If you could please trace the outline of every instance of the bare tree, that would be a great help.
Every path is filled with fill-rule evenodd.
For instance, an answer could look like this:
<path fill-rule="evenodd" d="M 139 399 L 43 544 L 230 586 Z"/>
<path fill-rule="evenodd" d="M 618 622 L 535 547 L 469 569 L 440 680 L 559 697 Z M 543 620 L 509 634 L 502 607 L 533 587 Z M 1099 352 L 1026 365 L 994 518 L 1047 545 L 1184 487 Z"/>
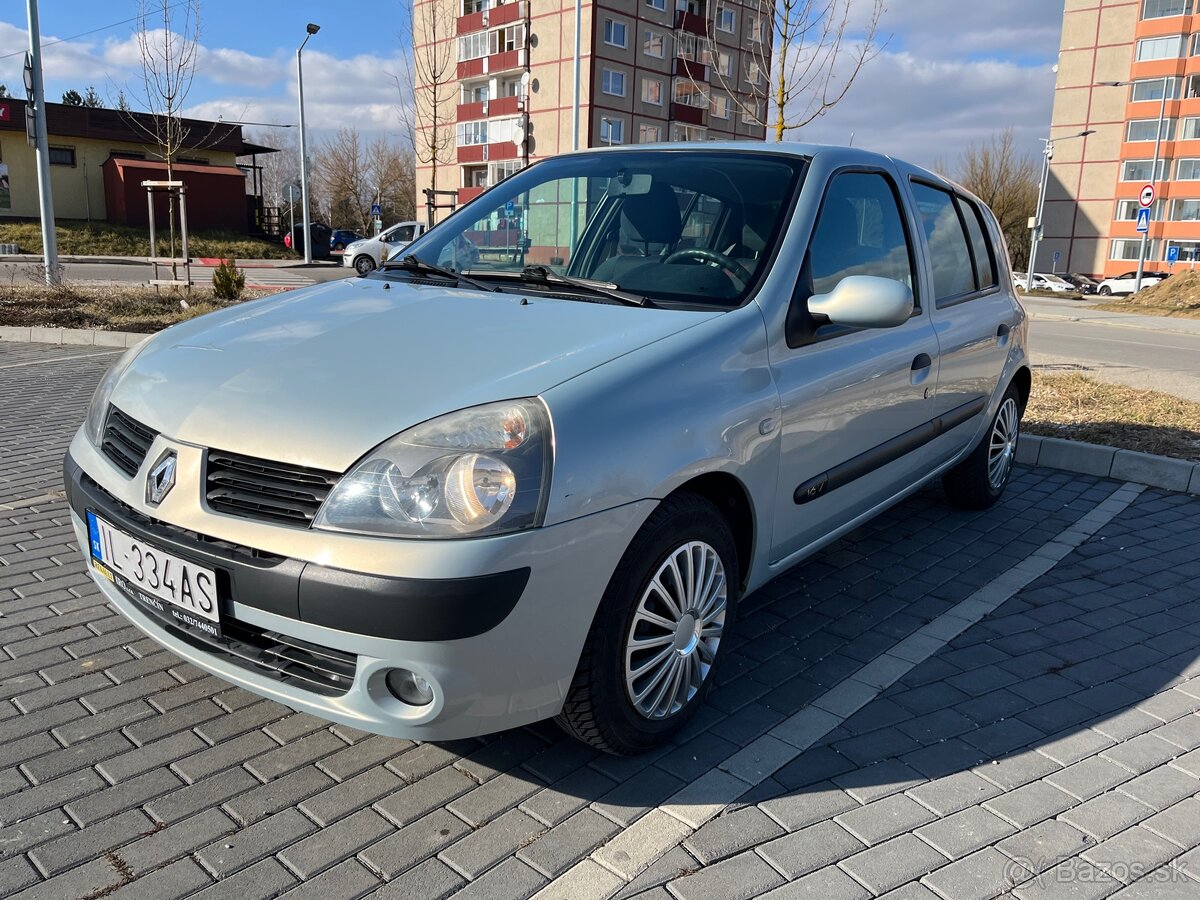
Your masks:
<path fill-rule="evenodd" d="M 415 175 L 412 153 L 403 144 L 381 137 L 366 142 L 355 127 L 346 127 L 339 130 L 319 146 L 314 156 L 313 175 L 316 203 L 333 227 L 347 227 L 362 233 L 370 232 L 372 204 L 380 203 L 385 223 L 412 218 L 415 192 Z"/>
<path fill-rule="evenodd" d="M 142 74 L 139 101 L 149 114 L 149 125 L 144 117 L 130 115 L 129 120 L 154 143 L 156 155 L 165 162 L 167 181 L 174 180 L 175 158 L 185 146 L 197 147 L 205 138 L 196 139 L 182 121 L 181 111 L 192 86 L 199 53 L 200 23 L 200 0 L 139 0 L 135 32 L 141 58 Z M 175 256 L 175 205 L 173 192 L 169 194 L 168 212 L 171 254 Z"/>
<path fill-rule="evenodd" d="M 878 26 L 885 9 L 884 0 L 753 0 L 744 6 L 746 40 L 741 48 L 742 69 L 737 72 L 723 63 L 734 58 L 738 48 L 736 12 L 718 0 L 712 0 L 705 15 L 706 53 L 715 83 L 727 94 L 743 121 L 774 131 L 775 141 L 783 141 L 788 132 L 798 130 L 829 111 L 844 98 L 864 66 L 879 53 Z M 693 80 L 693 87 L 707 97 L 709 84 Z"/>
<path fill-rule="evenodd" d="M 406 57 L 405 72 L 395 77 L 400 95 L 400 113 L 407 132 L 411 135 L 413 151 L 417 164 L 431 166 L 430 188 L 438 190 L 438 167 L 449 162 L 449 151 L 454 145 L 454 124 L 459 89 L 454 36 L 458 9 L 454 0 L 403 0 L 408 10 L 400 16 L 406 33 L 401 34 L 401 43 L 411 47 L 411 54 Z"/>
<path fill-rule="evenodd" d="M 1036 155 L 1018 150 L 1013 128 L 993 134 L 987 141 L 967 146 L 956 161 L 935 163 L 935 167 L 976 195 L 993 210 L 1008 245 L 1014 268 L 1024 270 L 1027 264 L 1029 250 L 1027 224 L 1036 211 L 1040 176 L 1039 161 Z"/>

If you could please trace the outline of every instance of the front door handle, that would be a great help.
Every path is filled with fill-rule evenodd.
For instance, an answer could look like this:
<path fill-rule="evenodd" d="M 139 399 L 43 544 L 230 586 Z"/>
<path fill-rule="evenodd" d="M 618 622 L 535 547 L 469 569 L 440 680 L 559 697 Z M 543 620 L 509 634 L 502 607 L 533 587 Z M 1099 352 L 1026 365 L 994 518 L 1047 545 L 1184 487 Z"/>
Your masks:
<path fill-rule="evenodd" d="M 910 381 L 912 385 L 916 386 L 921 384 L 929 378 L 932 371 L 933 360 L 929 354 L 925 353 L 920 353 L 913 360 L 911 367 Z M 928 394 L 928 387 L 926 390 Z"/>

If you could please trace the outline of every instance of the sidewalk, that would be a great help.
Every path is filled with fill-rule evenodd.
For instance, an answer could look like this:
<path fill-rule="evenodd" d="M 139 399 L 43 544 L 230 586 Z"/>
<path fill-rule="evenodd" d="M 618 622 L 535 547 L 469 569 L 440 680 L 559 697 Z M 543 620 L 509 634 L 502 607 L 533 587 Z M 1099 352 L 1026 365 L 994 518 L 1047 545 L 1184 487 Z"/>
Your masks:
<path fill-rule="evenodd" d="M 58 255 L 59 262 L 65 264 L 74 264 L 149 265 L 145 257 L 77 255 Z M 301 258 L 290 258 L 288 259 L 236 259 L 235 264 L 240 268 L 284 268 L 307 267 Z M 43 257 L 39 254 L 19 254 L 15 255 L 0 255 L 0 262 L 25 263 L 32 265 L 41 265 Z M 202 257 L 192 257 L 192 265 L 199 267 L 214 267 L 220 264 L 220 258 Z M 341 266 L 341 256 L 336 256 L 327 260 L 315 261 L 309 267 Z"/>

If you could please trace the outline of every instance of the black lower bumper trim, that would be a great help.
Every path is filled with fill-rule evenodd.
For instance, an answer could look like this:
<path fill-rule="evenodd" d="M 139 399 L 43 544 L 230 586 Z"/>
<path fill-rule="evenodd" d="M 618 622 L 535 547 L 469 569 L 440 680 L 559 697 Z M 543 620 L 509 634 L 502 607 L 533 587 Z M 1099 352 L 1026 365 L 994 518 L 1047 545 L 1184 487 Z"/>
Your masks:
<path fill-rule="evenodd" d="M 444 641 L 475 637 L 499 625 L 515 608 L 531 575 L 529 567 L 482 576 L 452 579 L 416 579 L 368 575 L 266 554 L 150 519 L 117 500 L 87 476 L 68 453 L 64 463 L 64 480 L 70 506 L 83 519 L 89 507 L 127 532 L 178 555 L 217 570 L 222 623 L 231 619 L 231 601 L 316 625 L 367 636 L 408 641 Z"/>

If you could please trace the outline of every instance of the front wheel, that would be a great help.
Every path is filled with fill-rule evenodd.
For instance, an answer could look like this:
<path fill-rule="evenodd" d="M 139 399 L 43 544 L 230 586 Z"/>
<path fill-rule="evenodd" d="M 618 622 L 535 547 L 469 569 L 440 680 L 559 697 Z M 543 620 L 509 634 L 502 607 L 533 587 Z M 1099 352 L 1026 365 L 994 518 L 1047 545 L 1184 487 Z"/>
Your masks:
<path fill-rule="evenodd" d="M 969 456 L 943 476 L 943 486 L 949 500 L 960 508 L 977 510 L 986 509 L 998 501 L 1011 477 L 1020 432 L 1021 404 L 1019 393 L 1015 385 L 1010 384 L 982 440 Z"/>
<path fill-rule="evenodd" d="M 645 752 L 669 739 L 688 722 L 700 706 L 710 686 L 725 634 L 732 624 L 740 579 L 734 542 L 727 521 L 710 501 L 696 495 L 682 494 L 666 499 L 642 526 L 615 571 L 598 608 L 558 722 L 569 733 L 603 751 L 621 755 Z"/>
<path fill-rule="evenodd" d="M 376 264 L 372 258 L 364 254 L 357 257 L 354 261 L 354 268 L 359 275 L 367 275 L 376 268 Z"/>
<path fill-rule="evenodd" d="M 1103 285 L 1098 289 L 1098 293 L 1103 296 L 1111 296 L 1112 290 L 1110 286 L 1106 285 Z"/>

